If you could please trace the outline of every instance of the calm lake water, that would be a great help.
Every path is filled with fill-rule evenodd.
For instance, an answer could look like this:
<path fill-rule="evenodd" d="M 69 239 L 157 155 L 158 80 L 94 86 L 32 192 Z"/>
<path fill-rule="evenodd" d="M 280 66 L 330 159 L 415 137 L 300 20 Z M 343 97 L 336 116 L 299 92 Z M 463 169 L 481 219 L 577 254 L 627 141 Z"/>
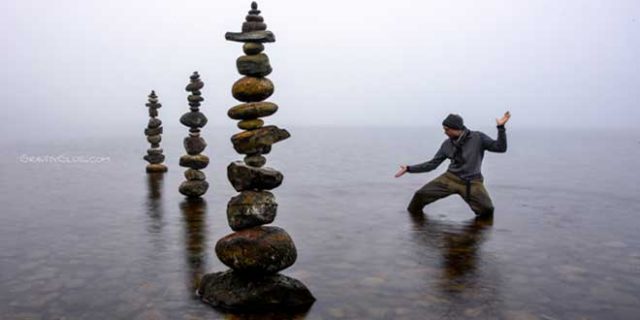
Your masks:
<path fill-rule="evenodd" d="M 505 154 L 486 153 L 483 171 L 496 208 L 494 220 L 479 222 L 461 199 L 455 195 L 426 207 L 424 216 L 412 216 L 404 210 L 414 191 L 446 169 L 445 163 L 434 172 L 393 178 L 399 164 L 424 162 L 434 154 L 444 137 L 440 128 L 289 128 L 293 138 L 275 145 L 266 164 L 285 173 L 284 185 L 274 191 L 280 208 L 274 225 L 284 227 L 296 242 L 299 258 L 284 274 L 303 280 L 318 300 L 306 314 L 274 315 L 270 318 L 337 319 L 638 319 L 640 312 L 640 175 L 636 169 L 640 153 L 640 133 L 575 130 L 521 130 L 508 126 L 509 151 Z M 205 128 L 204 135 L 210 146 L 204 151 L 213 161 L 205 171 L 211 187 L 202 202 L 188 202 L 176 191 L 185 170 L 177 165 L 186 128 L 166 128 L 162 143 L 170 172 L 160 176 L 146 175 L 142 158 L 148 145 L 142 132 L 120 134 L 112 138 L 20 143 L 4 142 L 0 165 L 0 319 L 259 319 L 265 316 L 226 315 L 200 302 L 193 292 L 203 273 L 226 270 L 213 253 L 216 240 L 231 232 L 226 221 L 226 202 L 236 193 L 226 180 L 226 165 L 242 157 L 234 152 L 228 139 L 234 128 Z M 74 157 L 106 157 L 95 163 L 60 163 Z M 63 155 L 56 163 L 28 158 Z M 495 138 L 495 127 L 482 130 Z"/>

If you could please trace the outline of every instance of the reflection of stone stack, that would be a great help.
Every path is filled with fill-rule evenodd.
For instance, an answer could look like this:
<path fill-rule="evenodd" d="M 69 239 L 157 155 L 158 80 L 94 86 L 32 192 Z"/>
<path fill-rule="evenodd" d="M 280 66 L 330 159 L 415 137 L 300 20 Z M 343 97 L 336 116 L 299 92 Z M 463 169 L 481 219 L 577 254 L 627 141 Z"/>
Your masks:
<path fill-rule="evenodd" d="M 200 135 L 200 129 L 206 125 L 207 119 L 205 115 L 199 111 L 200 102 L 204 100 L 201 96 L 201 90 L 205 84 L 200 80 L 198 72 L 194 72 L 190 79 L 190 83 L 184 88 L 192 93 L 188 97 L 190 112 L 185 113 L 180 119 L 181 123 L 189 128 L 189 136 L 185 138 L 183 142 L 187 155 L 182 156 L 178 165 L 189 168 L 185 172 L 185 177 L 187 180 L 182 183 L 179 188 L 179 192 L 188 197 L 199 197 L 206 193 L 209 186 L 205 179 L 205 174 L 200 170 L 208 166 L 209 160 L 207 156 L 200 154 L 204 150 L 207 145 L 205 141 Z"/>
<path fill-rule="evenodd" d="M 275 220 L 277 205 L 274 195 L 268 191 L 277 187 L 282 183 L 283 175 L 275 169 L 264 167 L 266 160 L 263 155 L 270 153 L 272 144 L 291 137 L 288 132 L 273 125 L 265 126 L 261 118 L 274 114 L 278 108 L 276 104 L 263 101 L 272 95 L 274 88 L 273 83 L 265 77 L 272 71 L 267 55 L 263 53 L 264 47 L 262 43 L 275 41 L 274 35 L 268 30 L 254 1 L 240 33 L 226 33 L 227 40 L 244 42 L 243 51 L 247 54 L 236 59 L 239 73 L 245 76 L 233 84 L 232 95 L 244 103 L 231 108 L 228 112 L 230 118 L 240 120 L 237 127 L 246 130 L 232 136 L 231 141 L 236 151 L 245 155 L 244 161 L 232 162 L 227 169 L 228 177 L 234 189 L 240 193 L 229 201 L 227 208 L 227 217 L 230 226 L 235 232 L 220 239 L 216 245 L 216 254 L 221 261 L 233 270 L 205 275 L 198 290 L 204 301 L 221 308 L 243 310 L 294 308 L 307 309 L 315 300 L 304 284 L 297 280 L 277 273 L 293 264 L 298 256 L 295 245 L 285 230 L 274 226 L 262 226 Z"/>
<path fill-rule="evenodd" d="M 150 173 L 161 172 L 167 172 L 167 167 L 163 163 L 165 157 L 163 154 L 163 149 L 160 148 L 161 135 L 163 131 L 161 120 L 157 118 L 158 114 L 158 109 L 162 106 L 159 102 L 158 98 L 155 93 L 155 91 L 151 91 L 146 104 L 148 108 L 150 117 L 147 128 L 145 130 L 145 134 L 147 137 L 147 141 L 151 144 L 151 148 L 147 150 L 147 154 L 142 158 L 150 163 L 146 167 L 146 172 Z"/>

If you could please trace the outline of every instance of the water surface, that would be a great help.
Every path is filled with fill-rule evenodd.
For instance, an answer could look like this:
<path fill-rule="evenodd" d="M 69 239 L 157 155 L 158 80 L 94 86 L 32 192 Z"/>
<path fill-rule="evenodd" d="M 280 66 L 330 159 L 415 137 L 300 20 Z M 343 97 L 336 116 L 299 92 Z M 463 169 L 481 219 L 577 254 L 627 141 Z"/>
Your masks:
<path fill-rule="evenodd" d="M 444 137 L 440 128 L 291 128 L 292 138 L 274 146 L 267 164 L 284 172 L 285 181 L 275 192 L 280 207 L 274 224 L 287 229 L 300 252 L 296 264 L 282 273 L 302 280 L 318 299 L 308 313 L 288 316 L 305 319 L 635 319 L 640 311 L 640 239 L 638 174 L 634 169 L 640 154 L 640 135 L 605 131 L 555 130 L 537 131 L 508 128 L 509 149 L 506 154 L 486 154 L 483 171 L 497 211 L 493 220 L 477 220 L 461 198 L 452 196 L 426 207 L 425 215 L 411 215 L 404 210 L 414 191 L 446 169 L 444 163 L 436 172 L 392 178 L 399 164 L 423 162 L 434 154 Z M 170 170 L 165 176 L 144 174 L 146 142 L 141 132 L 94 139 L 5 142 L 0 160 L 0 287 L 0 313 L 3 319 L 177 319 L 252 318 L 247 315 L 226 315 L 198 301 L 193 292 L 203 273 L 226 270 L 213 253 L 216 240 L 231 232 L 225 218 L 226 201 L 236 193 L 226 179 L 226 165 L 242 156 L 235 154 L 228 140 L 233 130 L 222 128 L 203 130 L 212 162 L 205 172 L 212 187 L 202 201 L 186 201 L 177 191 L 184 170 L 177 166 L 186 129 L 166 128 L 162 143 Z M 100 163 L 28 162 L 29 156 L 108 157 Z M 485 131 L 495 137 L 494 127 Z"/>

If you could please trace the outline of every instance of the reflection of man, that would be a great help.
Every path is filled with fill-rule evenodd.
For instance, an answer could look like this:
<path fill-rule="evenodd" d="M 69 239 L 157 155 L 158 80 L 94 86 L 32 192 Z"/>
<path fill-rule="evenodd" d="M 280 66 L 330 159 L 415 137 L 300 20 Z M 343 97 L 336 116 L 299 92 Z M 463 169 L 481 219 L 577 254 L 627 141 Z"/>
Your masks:
<path fill-rule="evenodd" d="M 422 240 L 426 243 L 440 250 L 443 257 L 443 271 L 446 279 L 449 280 L 464 276 L 475 271 L 480 257 L 478 252 L 487 235 L 487 231 L 493 226 L 493 216 L 479 216 L 458 226 L 434 220 L 430 220 L 426 215 L 420 214 L 411 214 L 415 229 L 425 236 Z"/>
<path fill-rule="evenodd" d="M 450 138 L 443 142 L 440 148 L 432 159 L 426 162 L 412 166 L 402 165 L 395 177 L 401 177 L 405 172 L 413 173 L 428 172 L 435 169 L 446 159 L 452 160 L 446 172 L 417 190 L 407 209 L 411 212 L 421 212 L 425 205 L 453 194 L 459 194 L 469 205 L 476 215 L 493 215 L 494 208 L 490 197 L 484 186 L 481 168 L 485 150 L 493 152 L 506 152 L 507 148 L 506 134 L 504 125 L 510 118 L 510 113 L 506 112 L 502 118 L 496 120 L 498 131 L 498 140 L 493 140 L 482 132 L 469 130 L 464 125 L 462 117 L 451 113 L 443 122 L 444 133 Z"/>

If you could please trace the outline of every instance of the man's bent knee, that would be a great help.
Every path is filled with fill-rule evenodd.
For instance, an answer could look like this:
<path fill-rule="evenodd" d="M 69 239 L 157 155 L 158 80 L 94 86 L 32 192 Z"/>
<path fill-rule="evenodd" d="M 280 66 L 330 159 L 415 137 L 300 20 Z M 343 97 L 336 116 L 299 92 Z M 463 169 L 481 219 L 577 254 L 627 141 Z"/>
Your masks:
<path fill-rule="evenodd" d="M 489 216 L 494 214 L 494 212 L 495 208 L 492 206 L 484 206 L 482 207 L 474 208 L 474 213 L 478 216 Z"/>

